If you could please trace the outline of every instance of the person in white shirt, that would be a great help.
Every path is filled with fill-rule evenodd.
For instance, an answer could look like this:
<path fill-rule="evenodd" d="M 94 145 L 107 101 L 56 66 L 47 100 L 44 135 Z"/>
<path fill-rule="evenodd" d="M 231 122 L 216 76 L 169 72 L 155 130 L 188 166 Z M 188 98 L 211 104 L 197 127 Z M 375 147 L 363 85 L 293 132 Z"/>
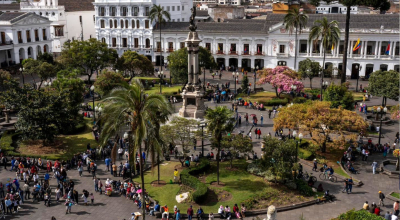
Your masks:
<path fill-rule="evenodd" d="M 391 219 L 392 220 L 398 220 L 398 217 L 396 215 L 392 214 Z"/>

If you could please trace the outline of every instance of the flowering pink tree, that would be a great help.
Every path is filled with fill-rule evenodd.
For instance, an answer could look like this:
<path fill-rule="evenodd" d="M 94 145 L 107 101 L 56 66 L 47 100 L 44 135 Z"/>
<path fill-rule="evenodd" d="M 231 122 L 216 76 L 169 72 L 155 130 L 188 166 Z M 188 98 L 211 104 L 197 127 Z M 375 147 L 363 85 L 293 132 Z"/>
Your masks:
<path fill-rule="evenodd" d="M 295 71 L 286 66 L 278 66 L 275 68 L 269 68 L 258 71 L 260 75 L 259 79 L 258 84 L 263 84 L 268 83 L 272 85 L 275 89 L 276 92 L 276 96 L 279 97 L 281 93 L 286 92 L 290 92 L 292 89 L 292 85 L 298 86 L 297 87 L 295 92 L 299 92 L 303 90 L 304 86 L 302 82 L 297 80 L 298 78 L 298 73 Z"/>

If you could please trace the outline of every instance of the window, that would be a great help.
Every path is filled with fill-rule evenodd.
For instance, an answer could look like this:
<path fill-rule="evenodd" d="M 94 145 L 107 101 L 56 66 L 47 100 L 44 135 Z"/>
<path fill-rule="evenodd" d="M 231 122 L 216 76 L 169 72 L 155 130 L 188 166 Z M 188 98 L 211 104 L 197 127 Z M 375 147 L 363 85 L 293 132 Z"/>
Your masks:
<path fill-rule="evenodd" d="M 116 16 L 116 8 L 114 7 L 110 7 L 110 16 Z"/>
<path fill-rule="evenodd" d="M 112 38 L 112 47 L 116 47 L 117 46 L 116 39 L 117 38 Z"/>
<path fill-rule="evenodd" d="M 236 44 L 231 44 L 230 47 L 230 53 L 232 54 L 236 54 Z"/>
<path fill-rule="evenodd" d="M 172 19 L 172 22 L 175 22 L 175 19 Z"/>
<path fill-rule="evenodd" d="M 150 39 L 147 38 L 145 42 L 146 46 L 146 48 L 150 48 Z"/>
<path fill-rule="evenodd" d="M 386 47 L 388 46 L 381 46 L 380 50 L 381 48 L 380 52 L 380 55 L 386 55 Z M 353 51 L 353 53 L 354 53 L 354 52 Z"/>
<path fill-rule="evenodd" d="M 145 16 L 149 16 L 150 12 L 149 14 L 150 10 L 149 7 L 146 7 L 145 10 Z"/>
<path fill-rule="evenodd" d="M 174 51 L 173 46 L 173 42 L 168 42 L 168 52 L 173 52 Z"/>
<path fill-rule="evenodd" d="M 223 43 L 218 43 L 218 52 L 216 53 L 223 54 Z"/>
<path fill-rule="evenodd" d="M 127 47 L 127 38 L 122 38 L 122 43 L 123 45 L 122 44 L 123 47 Z"/>
<path fill-rule="evenodd" d="M 79 16 L 79 20 L 81 24 L 82 22 L 82 16 Z"/>
<path fill-rule="evenodd" d="M 175 6 L 172 6 L 172 11 L 175 11 Z"/>
<path fill-rule="evenodd" d="M 149 20 L 145 20 L 145 28 L 148 29 L 149 27 Z"/>
<path fill-rule="evenodd" d="M 127 16 L 128 11 L 127 8 L 128 7 L 122 7 L 121 10 L 121 16 Z"/>
<path fill-rule="evenodd" d="M 55 12 L 52 12 L 52 16 L 55 16 Z"/>
<path fill-rule="evenodd" d="M 133 7 L 133 16 L 138 16 L 139 10 L 139 8 L 137 7 Z"/>
<path fill-rule="evenodd" d="M 34 29 L 35 41 L 39 41 L 39 34 L 37 28 L 35 31 Z"/>
<path fill-rule="evenodd" d="M 63 26 L 54 26 L 55 36 L 64 36 L 63 31 Z"/>
<path fill-rule="evenodd" d="M 134 38 L 134 48 L 138 48 L 139 46 L 138 41 L 139 43 L 139 39 L 138 38 Z"/>
<path fill-rule="evenodd" d="M 99 16 L 105 16 L 105 8 L 104 7 L 100 7 L 99 10 Z"/>
<path fill-rule="evenodd" d="M 262 50 L 262 44 L 257 44 L 257 53 L 258 55 L 262 55 L 263 51 Z"/>
<path fill-rule="evenodd" d="M 206 43 L 206 48 L 209 52 L 211 49 L 211 43 Z"/>
<path fill-rule="evenodd" d="M 184 11 L 184 6 L 182 4 L 182 11 Z"/>
<path fill-rule="evenodd" d="M 31 39 L 30 32 L 28 29 L 26 32 L 27 42 L 31 42 Z"/>
<path fill-rule="evenodd" d="M 131 26 L 132 29 L 135 28 L 135 20 L 132 20 L 131 22 L 132 28 Z"/>
<path fill-rule="evenodd" d="M 129 28 L 129 24 L 128 20 L 125 20 L 125 28 Z"/>
<path fill-rule="evenodd" d="M 249 55 L 249 44 L 244 44 L 244 48 L 243 52 L 244 50 L 243 54 L 248 55 Z"/>
<path fill-rule="evenodd" d="M 113 21 L 111 20 L 109 21 L 110 27 L 111 28 L 113 28 Z"/>
<path fill-rule="evenodd" d="M 395 50 L 395 54 L 393 54 L 398 56 L 399 54 L 399 46 L 396 46 Z"/>
<path fill-rule="evenodd" d="M 285 45 L 279 45 L 279 53 L 285 53 Z"/>
<path fill-rule="evenodd" d="M 105 38 L 102 38 L 101 42 L 102 40 L 102 43 L 106 43 L 106 42 Z"/>
<path fill-rule="evenodd" d="M 180 19 L 177 19 L 177 22 L 180 22 Z"/>
<path fill-rule="evenodd" d="M 167 10 L 169 13 L 170 9 L 170 6 L 167 6 Z"/>
<path fill-rule="evenodd" d="M 185 48 L 185 42 L 180 42 L 180 46 L 181 50 L 183 48 Z"/>
<path fill-rule="evenodd" d="M 298 52 L 303 53 L 307 53 L 307 43 L 301 43 L 300 46 L 300 51 Z"/>
<path fill-rule="evenodd" d="M 120 28 L 124 28 L 124 21 L 122 20 L 120 20 Z"/>
<path fill-rule="evenodd" d="M 161 50 L 161 42 L 157 42 L 157 52 L 160 52 Z"/>
<path fill-rule="evenodd" d="M 6 44 L 6 39 L 5 32 L 1 32 L 1 42 L 2 44 Z"/>
<path fill-rule="evenodd" d="M 177 6 L 177 11 L 180 11 L 180 6 Z"/>
<path fill-rule="evenodd" d="M 138 20 L 136 20 L 136 28 L 138 28 L 139 30 L 140 26 L 140 21 Z"/>
<path fill-rule="evenodd" d="M 43 40 L 47 40 L 46 31 L 46 29 L 42 29 Z"/>
<path fill-rule="evenodd" d="M 118 28 L 118 25 L 117 20 L 114 20 L 114 28 Z"/>
<path fill-rule="evenodd" d="M 95 19 L 96 21 L 95 16 L 95 15 L 93 15 L 93 20 L 95 24 Z"/>
<path fill-rule="evenodd" d="M 20 31 L 17 32 L 18 38 L 18 43 L 23 43 L 22 36 L 22 32 Z"/>
<path fill-rule="evenodd" d="M 182 18 L 182 22 L 184 22 L 184 18 Z"/>

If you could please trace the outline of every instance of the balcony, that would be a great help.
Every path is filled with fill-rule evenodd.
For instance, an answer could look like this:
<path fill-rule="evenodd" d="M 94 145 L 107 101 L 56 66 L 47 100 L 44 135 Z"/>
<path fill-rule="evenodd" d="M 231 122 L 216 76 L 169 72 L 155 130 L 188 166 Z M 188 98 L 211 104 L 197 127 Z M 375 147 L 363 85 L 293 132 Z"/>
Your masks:
<path fill-rule="evenodd" d="M 224 54 L 224 51 L 222 50 L 218 50 L 217 49 L 216 54 Z"/>
<path fill-rule="evenodd" d="M 27 38 L 27 42 L 31 42 L 31 38 Z"/>
<path fill-rule="evenodd" d="M 43 36 L 43 40 L 47 40 L 47 36 Z"/>
<path fill-rule="evenodd" d="M 23 40 L 22 39 L 18 39 L 18 43 L 22 44 L 23 42 Z"/>
<path fill-rule="evenodd" d="M 289 54 L 287 53 L 277 53 L 277 57 L 280 58 L 285 58 L 289 57 Z"/>
<path fill-rule="evenodd" d="M 383 59 L 390 59 L 390 56 L 385 54 L 383 55 L 381 55 L 380 58 Z"/>
<path fill-rule="evenodd" d="M 122 47 L 127 48 L 129 46 L 127 44 L 123 44 Z"/>
<path fill-rule="evenodd" d="M 375 57 L 375 55 L 366 55 L 366 58 L 369 59 L 374 59 Z"/>
<path fill-rule="evenodd" d="M 250 55 L 250 52 L 246 51 L 248 52 L 243 52 L 242 55 Z"/>
<path fill-rule="evenodd" d="M 320 52 L 313 52 L 311 56 L 319 56 L 317 57 L 321 56 Z"/>
<path fill-rule="evenodd" d="M 157 48 L 156 47 L 155 52 L 161 52 L 163 51 L 159 48 Z"/>
<path fill-rule="evenodd" d="M 0 46 L 11 45 L 13 44 L 13 41 L 2 41 L 4 42 L 0 42 Z"/>
<path fill-rule="evenodd" d="M 262 52 L 257 52 L 256 51 L 255 55 L 261 56 L 265 54 Z"/>
<path fill-rule="evenodd" d="M 134 16 L 138 16 L 138 12 L 134 12 L 133 15 Z"/>
<path fill-rule="evenodd" d="M 299 56 L 303 56 L 304 57 L 308 55 L 307 52 L 299 52 Z"/>
<path fill-rule="evenodd" d="M 35 41 L 39 41 L 39 37 L 35 37 Z"/>
<path fill-rule="evenodd" d="M 171 52 L 169 53 L 174 52 L 174 49 L 173 48 L 169 48 L 168 47 L 167 52 Z"/>
<path fill-rule="evenodd" d="M 237 51 L 230 51 L 230 53 L 228 54 L 233 55 L 238 55 Z"/>

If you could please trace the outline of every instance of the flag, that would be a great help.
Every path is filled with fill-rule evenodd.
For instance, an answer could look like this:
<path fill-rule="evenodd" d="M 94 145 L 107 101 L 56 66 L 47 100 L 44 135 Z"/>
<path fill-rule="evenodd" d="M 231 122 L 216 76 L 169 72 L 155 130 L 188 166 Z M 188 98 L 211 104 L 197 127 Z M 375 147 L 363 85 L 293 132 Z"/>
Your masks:
<path fill-rule="evenodd" d="M 386 55 L 389 55 L 390 49 L 390 42 L 389 42 L 385 52 Z"/>
<path fill-rule="evenodd" d="M 247 53 L 247 48 L 246 46 L 244 52 Z"/>
<path fill-rule="evenodd" d="M 335 46 L 333 43 L 331 49 L 333 51 Z"/>
<path fill-rule="evenodd" d="M 359 49 L 361 45 L 359 37 L 356 43 L 353 48 L 353 51 L 355 51 Z"/>
<path fill-rule="evenodd" d="M 218 51 L 220 51 L 220 47 L 218 43 Z"/>
<path fill-rule="evenodd" d="M 260 53 L 260 47 L 257 47 L 258 51 L 257 49 L 257 52 Z"/>

